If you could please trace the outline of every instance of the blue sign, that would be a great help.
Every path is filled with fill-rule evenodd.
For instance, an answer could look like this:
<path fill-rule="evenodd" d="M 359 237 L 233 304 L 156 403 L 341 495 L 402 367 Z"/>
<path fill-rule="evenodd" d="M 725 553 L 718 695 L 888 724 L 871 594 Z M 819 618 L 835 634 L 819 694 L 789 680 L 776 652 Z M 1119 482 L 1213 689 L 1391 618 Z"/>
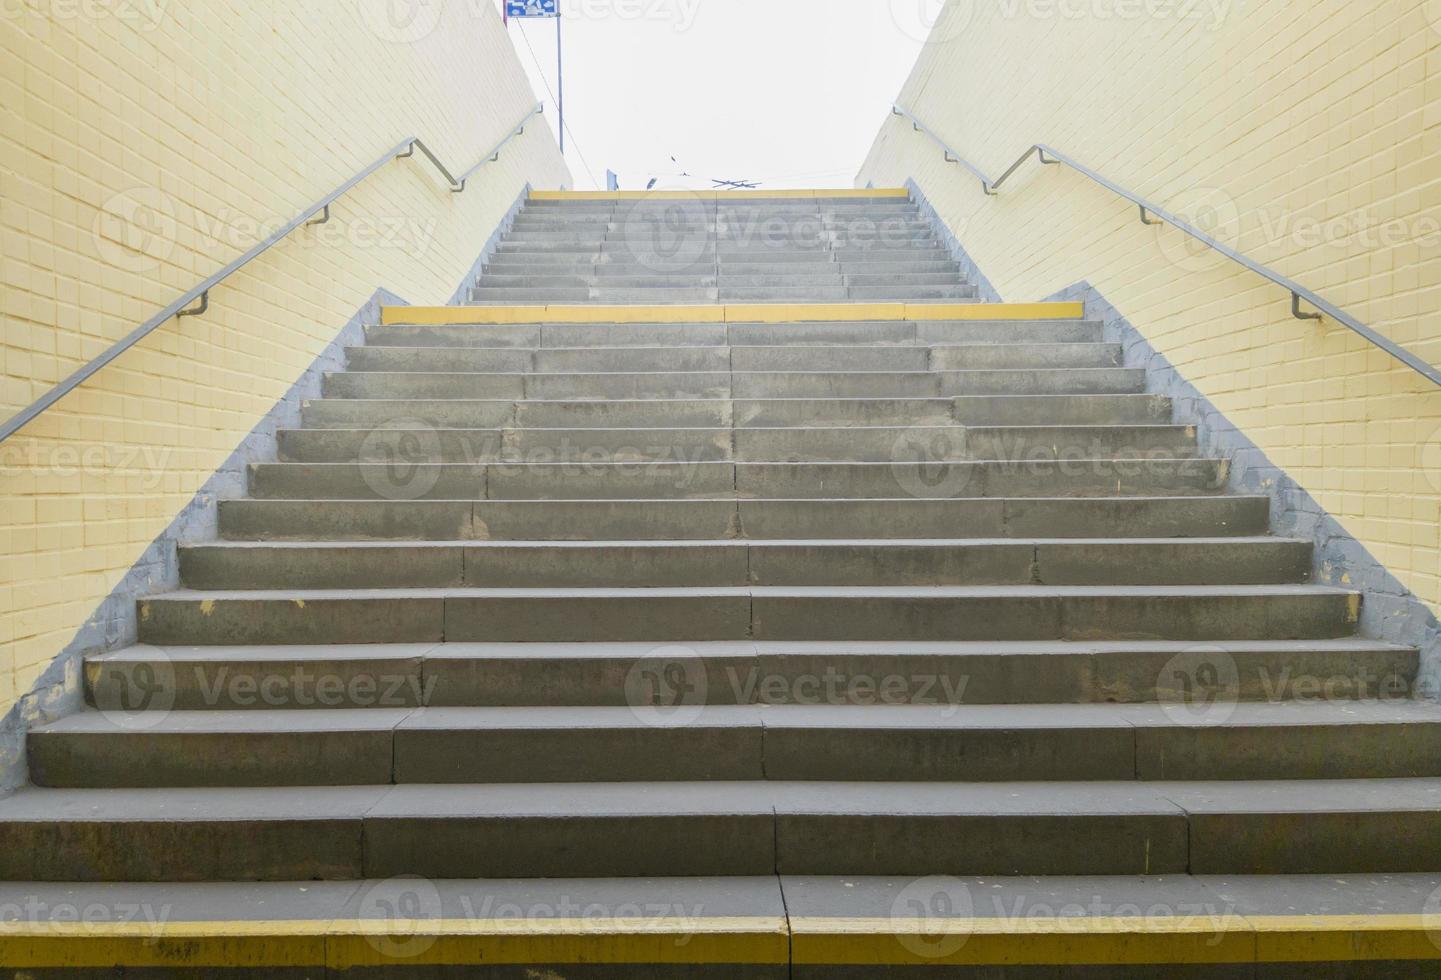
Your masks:
<path fill-rule="evenodd" d="M 506 0 L 506 18 L 551 18 L 560 16 L 558 6 L 560 0 Z"/>

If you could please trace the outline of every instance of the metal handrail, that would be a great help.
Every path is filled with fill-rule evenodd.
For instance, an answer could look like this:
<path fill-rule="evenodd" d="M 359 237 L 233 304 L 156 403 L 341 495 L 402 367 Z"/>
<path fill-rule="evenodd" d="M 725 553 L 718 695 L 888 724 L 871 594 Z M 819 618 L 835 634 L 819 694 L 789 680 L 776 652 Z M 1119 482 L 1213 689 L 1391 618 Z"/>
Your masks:
<path fill-rule="evenodd" d="M 329 222 L 331 205 L 392 160 L 412 157 L 418 149 L 448 182 L 453 193 L 463 192 L 469 179 L 482 167 L 498 158 L 502 149 L 513 139 L 523 134 L 529 119 L 543 112 L 543 104 L 537 103 L 509 130 L 508 134 L 472 168 L 457 179 L 421 139 L 415 136 L 407 137 L 333 191 L 304 210 L 289 223 L 168 305 L 153 317 L 60 383 L 31 405 L 0 426 L 0 443 L 5 441 L 145 337 L 174 317 L 200 316 L 209 310 L 209 291 L 304 225 L 317 225 Z"/>
<path fill-rule="evenodd" d="M 1441 370 L 1372 329 L 1307 288 L 1227 246 L 1177 217 L 1045 144 L 1035 144 L 1028 149 L 994 182 L 982 171 L 958 153 L 913 114 L 898 105 L 893 105 L 892 113 L 910 120 L 914 130 L 925 135 L 942 149 L 947 162 L 962 166 L 980 180 L 985 195 L 995 196 L 1002 185 L 1034 154 L 1043 165 L 1065 165 L 1137 206 L 1143 223 L 1148 225 L 1169 224 L 1226 257 L 1289 291 L 1292 295 L 1292 315 L 1299 319 L 1321 320 L 1324 314 L 1361 336 L 1436 384 L 1441 386 Z M 1321 313 L 1304 313 L 1300 307 L 1303 300 Z"/>

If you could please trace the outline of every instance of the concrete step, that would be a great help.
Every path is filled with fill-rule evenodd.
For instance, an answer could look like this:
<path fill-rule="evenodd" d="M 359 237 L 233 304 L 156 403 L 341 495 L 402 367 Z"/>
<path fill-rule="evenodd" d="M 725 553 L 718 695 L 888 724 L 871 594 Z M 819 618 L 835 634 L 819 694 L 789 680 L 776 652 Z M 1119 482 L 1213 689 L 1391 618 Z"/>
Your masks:
<path fill-rule="evenodd" d="M 953 422 L 981 425 L 1042 425 L 1067 420 L 1086 425 L 1151 425 L 1167 423 L 1173 415 L 1170 398 L 1157 395 L 1078 395 L 1070 396 L 929 398 L 636 400 L 578 401 L 321 399 L 304 403 L 301 423 L 308 429 L 428 425 L 440 428 L 494 428 L 512 426 L 539 428 L 634 428 L 661 423 L 681 427 L 753 427 L 815 425 L 932 425 Z"/>
<path fill-rule="evenodd" d="M 630 540 L 797 539 L 923 539 L 962 535 L 970 537 L 1220 537 L 1265 535 L 1270 511 L 1266 497 L 1212 496 L 1206 497 L 919 499 L 484 501 L 221 500 L 218 504 L 221 536 L 234 540 L 441 540 L 520 540 L 595 541 L 620 535 Z"/>
<path fill-rule="evenodd" d="M 549 288 L 655 289 L 668 288 L 736 288 L 842 286 L 858 288 L 964 286 L 965 282 L 959 271 L 846 275 L 839 264 L 808 266 L 803 271 L 736 273 L 728 269 L 723 273 L 715 269 L 620 274 L 610 271 L 603 275 L 581 270 L 506 272 L 488 271 L 477 280 L 476 289 Z"/>
<path fill-rule="evenodd" d="M 14 881 L 299 881 L 419 876 L 433 879 L 711 875 L 981 875 L 1380 874 L 1441 866 L 1441 779 L 1221 782 L 907 783 L 747 782 L 185 789 L 26 789 L 0 802 L 0 878 Z M 71 820 L 84 816 L 84 834 Z"/>
<path fill-rule="evenodd" d="M 1198 496 L 1223 494 L 1229 470 L 1226 461 L 1196 458 L 1152 459 L 936 461 L 924 446 L 909 460 L 884 463 L 848 462 L 502 462 L 465 464 L 389 463 L 263 463 L 250 465 L 251 495 L 266 499 L 414 500 L 653 499 L 764 499 L 1024 497 Z"/>
<path fill-rule="evenodd" d="M 363 372 L 325 374 L 321 391 L 325 398 L 452 400 L 585 400 L 843 398 L 930 398 L 955 395 L 1034 395 L 1139 394 L 1145 390 L 1144 369 L 1112 368 L 1021 369 L 949 371 L 851 371 L 821 372 L 755 371 L 526 374 L 519 373 Z"/>
<path fill-rule="evenodd" d="M 1226 538 L 1222 539 L 1008 540 L 710 541 L 331 543 L 211 543 L 180 547 L 181 578 L 188 588 L 203 590 L 446 588 L 621 588 L 825 585 L 847 586 L 1008 585 L 1202 585 L 1303 583 L 1311 579 L 1311 542 L 1276 538 Z"/>
<path fill-rule="evenodd" d="M 156 712 L 152 725 L 138 729 L 131 719 L 90 710 L 32 730 L 26 739 L 33 783 L 52 788 L 328 786 L 709 781 L 959 782 L 1271 780 L 1441 777 L 1441 706 L 1431 701 L 1326 703 L 1236 704 L 1222 723 L 1188 724 L 1168 705 L 1068 705 L 692 706 L 444 708 L 301 711 L 264 709 Z"/>
<path fill-rule="evenodd" d="M 1198 977 L 1279 980 L 1296 977 L 1296 963 L 1329 980 L 1361 980 L 1381 976 L 1418 980 L 1435 971 L 1430 908 L 1441 875 L 1424 874 L 1320 876 L 956 877 L 783 876 L 664 879 L 371 880 L 348 882 L 18 884 L 0 887 L 0 906 L 34 910 L 6 931 L 29 973 L 44 978 L 105 955 L 116 976 L 150 975 L 158 944 L 175 975 L 202 975 L 217 959 L 262 964 L 261 968 L 317 977 L 358 971 L 375 980 L 414 980 L 414 949 L 425 949 L 426 975 L 471 974 L 478 959 L 497 975 L 644 977 L 648 980 L 806 980 L 936 973 L 1086 978 Z M 106 941 L 104 931 L 72 917 L 76 909 L 166 910 L 166 922 L 132 926 L 164 939 L 123 944 Z M 397 909 L 410 909 L 402 938 L 379 935 L 397 927 Z M 1141 936 L 1130 910 L 1147 910 Z M 1199 929 L 1205 963 L 1195 969 Z M 212 923 L 231 924 L 221 936 Z"/>
<path fill-rule="evenodd" d="M 1418 651 L 1352 636 L 1310 641 L 1209 641 L 1201 648 L 1189 641 L 981 642 L 715 642 L 659 647 L 652 643 L 468 643 L 342 646 L 172 647 L 138 646 L 86 658 L 84 669 L 88 704 L 139 731 L 155 711 L 393 709 L 421 707 L 641 707 L 656 720 L 705 705 L 887 706 L 918 705 L 955 709 L 975 705 L 1160 704 L 1183 726 L 1224 722 L 1231 707 L 1242 704 L 1410 703 L 1419 672 Z"/>
<path fill-rule="evenodd" d="M 199 645 L 463 642 L 683 642 L 713 640 L 1082 640 L 1132 638 L 1195 640 L 1337 638 L 1355 633 L 1360 605 L 1359 593 L 1308 585 L 1249 586 L 721 587 L 686 589 L 506 589 L 183 591 L 154 596 L 138 602 L 141 643 Z"/>
<path fill-rule="evenodd" d="M 713 372 L 734 370 L 744 372 L 847 372 L 1117 367 L 1122 359 L 1120 344 L 994 344 L 946 346 L 748 346 L 620 348 L 614 347 L 576 348 L 400 347 L 396 346 L 347 348 L 346 353 L 349 371 L 403 373 L 433 371 L 456 373 L 572 373 Z"/>
<path fill-rule="evenodd" d="M 1094 344 L 1103 342 L 1103 327 L 1099 321 L 1072 320 L 1034 320 L 1026 321 L 919 321 L 802 322 L 778 324 L 740 323 L 613 324 L 481 325 L 392 325 L 368 327 L 366 331 L 367 346 L 429 346 L 555 348 L 697 346 L 928 346 L 1000 344 L 1007 345 L 1079 343 Z"/>
<path fill-rule="evenodd" d="M 721 428 L 543 428 L 437 429 L 415 420 L 400 420 L 380 428 L 280 430 L 278 461 L 305 463 L 382 463 L 394 466 L 411 463 L 574 462 L 694 462 L 731 460 L 745 462 L 888 462 L 988 460 L 1038 461 L 1045 459 L 1078 460 L 1159 458 L 1178 459 L 1196 455 L 1194 429 L 1178 426 L 1060 426 L 967 428 L 944 422 L 939 425 Z"/>

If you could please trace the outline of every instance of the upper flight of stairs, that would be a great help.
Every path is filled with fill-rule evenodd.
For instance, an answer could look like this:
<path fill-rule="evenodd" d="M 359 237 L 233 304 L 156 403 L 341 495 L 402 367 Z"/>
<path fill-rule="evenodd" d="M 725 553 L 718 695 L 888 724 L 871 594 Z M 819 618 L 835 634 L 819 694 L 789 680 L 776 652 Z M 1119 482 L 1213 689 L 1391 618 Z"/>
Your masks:
<path fill-rule="evenodd" d="M 726 202 L 696 198 L 647 201 L 535 202 L 521 211 L 472 292 L 472 301 L 479 304 L 599 303 L 690 304 L 722 302 L 928 300 L 972 302 L 977 295 L 911 202 L 893 197 Z"/>
<path fill-rule="evenodd" d="M 252 467 L 250 496 L 220 503 L 220 540 L 181 548 L 182 590 L 139 603 L 140 646 L 87 660 L 87 710 L 30 733 L 31 787 L 0 803 L 0 877 L 38 894 L 146 895 L 145 882 L 261 882 L 236 892 L 166 891 L 239 920 L 336 916 L 387 878 L 437 878 L 436 913 L 474 894 L 693 900 L 727 921 L 684 962 L 629 950 L 631 976 L 872 977 L 865 964 L 918 964 L 896 918 L 937 875 L 961 880 L 983 918 L 983 896 L 1104 895 L 1114 908 L 1206 894 L 1246 912 L 1203 977 L 1299 977 L 1291 956 L 1328 964 L 1326 976 L 1423 976 L 1420 907 L 1441 876 L 1441 707 L 1409 698 L 1419 654 L 1357 635 L 1360 595 L 1311 583 L 1312 544 L 1271 535 L 1266 498 L 1228 493 L 1226 461 L 1208 458 L 1093 320 L 956 314 L 975 294 L 906 199 L 883 196 L 684 205 L 680 269 L 638 245 L 669 212 L 655 203 L 536 201 L 523 210 L 475 289 L 492 320 L 496 304 L 939 303 L 942 318 L 713 322 L 639 322 L 624 309 L 553 323 L 390 323 L 375 325 L 279 442 L 279 458 Z M 1125 948 L 1102 918 L 1094 944 L 1066 947 L 1099 972 L 945 973 L 950 976 L 1182 976 L 1131 970 L 1195 954 L 1182 924 Z M 925 962 L 1041 964 L 1048 939 L 985 926 L 989 939 Z M 1264 945 L 1254 920 L 1329 913 L 1330 946 Z M 477 926 L 438 963 L 546 964 Z M 1351 933 L 1403 912 L 1387 942 L 1353 943 Z M 628 939 L 574 956 L 601 960 L 647 931 L 619 929 Z M 924 934 L 950 929 L 926 893 Z M 779 246 L 741 232 L 777 228 Z M 316 881 L 367 883 L 339 893 Z"/>

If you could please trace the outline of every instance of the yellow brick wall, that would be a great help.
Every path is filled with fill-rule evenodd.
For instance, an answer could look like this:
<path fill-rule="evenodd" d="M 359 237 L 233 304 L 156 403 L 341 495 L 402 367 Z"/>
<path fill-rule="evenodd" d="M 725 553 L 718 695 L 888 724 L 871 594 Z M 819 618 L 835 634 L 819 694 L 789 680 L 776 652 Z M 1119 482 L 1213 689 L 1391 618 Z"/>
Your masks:
<path fill-rule="evenodd" d="M 1441 0 L 951 0 L 898 101 L 994 179 L 1030 144 L 1044 142 L 1204 228 L 1243 252 L 1299 281 L 1433 364 L 1441 365 Z M 1035 300 L 1087 279 L 1191 382 L 1435 612 L 1441 602 L 1441 390 L 1335 323 L 1292 320 L 1287 293 L 1167 229 L 1142 226 L 1136 208 L 1068 169 L 1029 164 L 993 199 L 902 118 L 889 117 L 858 179 L 889 187 L 913 178 L 1005 300 Z"/>
<path fill-rule="evenodd" d="M 382 0 L 5 0 L 0 7 L 0 335 L 0 410 L 6 418 L 406 136 L 420 135 L 455 172 L 471 167 L 536 100 L 490 0 L 455 0 L 407 5 Z M 0 449 L 0 716 L 26 691 L 139 556 L 379 286 L 419 303 L 446 302 L 523 186 L 559 188 L 571 182 L 547 125 L 533 125 L 458 196 L 417 159 L 394 162 L 336 206 L 331 225 L 300 231 L 213 293 L 208 316 L 172 321 Z"/>

